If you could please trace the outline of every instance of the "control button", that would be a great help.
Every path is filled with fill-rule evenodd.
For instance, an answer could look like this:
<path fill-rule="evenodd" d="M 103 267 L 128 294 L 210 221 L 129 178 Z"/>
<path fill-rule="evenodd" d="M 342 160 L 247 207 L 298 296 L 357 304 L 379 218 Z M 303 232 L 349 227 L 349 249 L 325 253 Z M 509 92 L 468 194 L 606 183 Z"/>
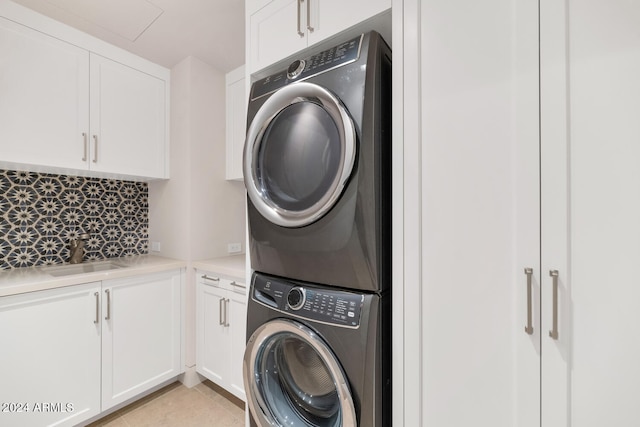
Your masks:
<path fill-rule="evenodd" d="M 290 79 L 294 79 L 299 76 L 304 69 L 305 65 L 305 61 L 303 60 L 297 60 L 293 62 L 292 62 L 288 68 L 287 71 L 287 77 Z"/>
<path fill-rule="evenodd" d="M 302 287 L 297 287 L 290 290 L 287 296 L 287 302 L 289 306 L 292 310 L 298 310 L 304 306 L 305 302 L 305 291 Z"/>

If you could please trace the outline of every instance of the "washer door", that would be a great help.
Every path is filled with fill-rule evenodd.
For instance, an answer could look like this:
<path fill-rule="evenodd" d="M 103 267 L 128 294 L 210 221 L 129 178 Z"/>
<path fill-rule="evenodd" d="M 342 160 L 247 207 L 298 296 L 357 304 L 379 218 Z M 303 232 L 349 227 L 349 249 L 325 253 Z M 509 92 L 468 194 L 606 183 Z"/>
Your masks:
<path fill-rule="evenodd" d="M 278 319 L 269 322 L 258 328 L 249 339 L 245 352 L 243 365 L 245 389 L 247 394 L 247 401 L 254 421 L 261 427 L 276 426 L 353 427 L 357 425 L 353 401 L 346 378 L 339 363 L 329 348 L 320 337 L 309 328 L 292 320 Z"/>
<path fill-rule="evenodd" d="M 247 192 L 256 209 L 270 222 L 285 227 L 299 227 L 311 224 L 328 212 L 338 200 L 352 172 L 356 154 L 356 136 L 353 121 L 338 98 L 325 88 L 312 83 L 302 82 L 285 86 L 273 94 L 257 112 L 248 130 L 244 154 L 244 175 Z"/>

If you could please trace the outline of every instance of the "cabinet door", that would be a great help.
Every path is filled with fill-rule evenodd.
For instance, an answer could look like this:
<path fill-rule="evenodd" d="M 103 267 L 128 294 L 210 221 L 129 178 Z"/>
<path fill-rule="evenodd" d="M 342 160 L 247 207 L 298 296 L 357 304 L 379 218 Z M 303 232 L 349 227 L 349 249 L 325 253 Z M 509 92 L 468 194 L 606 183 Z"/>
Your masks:
<path fill-rule="evenodd" d="M 46 425 L 71 426 L 98 414 L 100 410 L 100 351 L 101 339 L 99 311 L 100 283 L 93 283 L 85 285 L 0 298 L 0 376 L 2 383 L 0 391 L 0 426 L 42 426 Z"/>
<path fill-rule="evenodd" d="M 169 272 L 154 275 L 108 281 L 103 282 L 103 345 L 102 349 L 103 361 L 103 374 L 102 409 L 105 410 L 178 375 L 181 371 L 181 276 L 179 272 Z"/>
<path fill-rule="evenodd" d="M 307 46 L 306 29 L 306 0 L 275 0 L 266 6 L 250 16 L 249 72 L 252 73 L 287 57 Z"/>
<path fill-rule="evenodd" d="M 89 52 L 55 38 L 0 17 L 0 162 L 10 168 L 11 164 L 42 165 L 63 168 L 86 169 L 84 133 L 88 132 L 89 114 L 88 105 L 89 95 L 88 88 Z"/>
<path fill-rule="evenodd" d="M 519 403 L 520 369 L 515 363 L 518 337 L 524 334 L 520 308 L 514 306 L 523 274 L 521 268 L 515 282 L 514 234 L 516 205 L 514 154 L 520 111 L 514 109 L 518 104 L 530 112 L 528 101 L 538 99 L 535 87 L 521 101 L 517 71 L 521 73 L 518 54 L 537 56 L 536 17 L 526 25 L 535 32 L 528 37 L 534 44 L 523 49 L 515 49 L 519 44 L 513 3 L 498 1 L 457 3 L 441 0 L 421 3 L 417 16 L 404 16 L 419 23 L 420 47 L 418 58 L 405 52 L 405 100 L 413 101 L 404 106 L 404 123 L 416 123 L 419 134 L 405 133 L 405 150 L 417 159 L 406 157 L 405 201 L 415 211 L 405 211 L 406 244 L 419 242 L 419 251 L 404 253 L 406 262 L 420 267 L 418 276 L 405 281 L 405 333 L 420 330 L 405 345 L 405 388 L 419 384 L 417 394 L 404 392 L 405 412 L 410 415 L 418 408 L 420 420 L 411 420 L 407 425 L 448 427 L 467 426 L 514 427 Z M 420 79 L 413 80 L 411 73 L 419 71 Z M 523 66 L 534 73 L 537 66 Z M 523 128 L 528 142 L 533 137 Z M 486 22 L 492 22 L 491 30 L 487 32 Z M 534 122 L 538 116 L 534 106 Z"/>
<path fill-rule="evenodd" d="M 228 360 L 231 349 L 230 330 L 226 325 L 225 319 L 226 299 L 229 291 L 217 287 L 198 283 L 198 298 L 197 305 L 199 330 L 198 334 L 197 371 L 212 381 L 226 388 L 226 383 L 228 375 Z"/>
<path fill-rule="evenodd" d="M 540 329 L 540 189 L 539 76 L 539 39 L 538 2 L 521 2 L 515 10 L 514 18 L 515 38 L 515 50 L 513 82 L 514 86 L 514 139 L 513 150 L 514 156 L 515 242 L 513 254 L 515 267 L 513 280 L 515 297 L 514 370 L 516 393 L 514 427 L 540 427 L 540 345 L 545 332 Z"/>
<path fill-rule="evenodd" d="M 165 162 L 166 158 L 166 118 L 165 81 L 98 55 L 91 53 L 91 142 L 90 169 L 95 171 L 155 178 L 166 178 Z"/>
<path fill-rule="evenodd" d="M 229 391 L 242 400 L 246 400 L 243 378 L 243 364 L 244 352 L 246 345 L 246 326 L 247 304 L 245 295 L 234 292 L 230 292 L 228 300 L 228 321 L 231 334 L 229 369 Z"/>
<path fill-rule="evenodd" d="M 243 176 L 242 165 L 244 144 L 246 135 L 247 99 L 245 83 L 245 67 L 242 66 L 226 74 L 226 180 L 242 180 Z"/>
<path fill-rule="evenodd" d="M 598 0 L 558 2 L 541 0 L 542 220 L 543 272 L 546 276 L 542 285 L 543 320 L 542 393 L 543 427 L 567 426 L 582 427 L 640 425 L 640 340 L 638 335 L 640 290 L 637 269 L 640 256 L 640 108 L 640 3 L 620 0 Z M 558 270 L 557 328 L 553 323 L 554 295 L 550 270 Z M 549 330 L 558 330 L 557 340 L 549 336 Z"/>
<path fill-rule="evenodd" d="M 391 0 L 348 1 L 338 0 L 306 0 L 306 8 L 304 9 L 309 23 L 306 27 L 308 32 L 308 44 L 311 45 L 316 43 L 351 27 L 356 24 L 383 12 L 391 8 Z"/>

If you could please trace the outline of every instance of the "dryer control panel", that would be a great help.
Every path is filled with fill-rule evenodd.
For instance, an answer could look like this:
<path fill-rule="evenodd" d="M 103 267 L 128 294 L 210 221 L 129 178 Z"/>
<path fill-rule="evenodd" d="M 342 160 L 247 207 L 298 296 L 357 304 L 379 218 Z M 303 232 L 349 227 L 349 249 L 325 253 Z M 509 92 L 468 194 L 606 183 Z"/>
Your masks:
<path fill-rule="evenodd" d="M 326 71 L 332 70 L 340 66 L 348 64 L 355 61 L 359 58 L 363 35 L 361 35 L 352 39 L 326 50 L 306 58 L 295 60 L 289 65 L 287 69 L 264 78 L 253 83 L 250 98 L 252 100 L 271 93 L 286 85 L 297 81 L 301 81 Z"/>
<path fill-rule="evenodd" d="M 362 311 L 365 295 L 351 292 L 326 288 L 264 275 L 259 273 L 254 273 L 251 296 L 254 301 L 271 308 L 289 315 L 328 324 L 352 328 L 358 328 L 360 324 Z"/>

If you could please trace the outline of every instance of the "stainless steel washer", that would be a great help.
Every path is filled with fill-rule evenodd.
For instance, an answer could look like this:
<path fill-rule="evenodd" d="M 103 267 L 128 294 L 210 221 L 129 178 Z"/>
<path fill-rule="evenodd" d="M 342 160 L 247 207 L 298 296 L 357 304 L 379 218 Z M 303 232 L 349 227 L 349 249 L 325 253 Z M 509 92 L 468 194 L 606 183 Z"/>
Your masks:
<path fill-rule="evenodd" d="M 252 280 L 248 305 L 247 342 L 243 366 L 245 388 L 252 426 L 382 427 L 391 425 L 390 398 L 390 346 L 389 301 L 375 294 L 340 290 L 255 273 Z"/>

